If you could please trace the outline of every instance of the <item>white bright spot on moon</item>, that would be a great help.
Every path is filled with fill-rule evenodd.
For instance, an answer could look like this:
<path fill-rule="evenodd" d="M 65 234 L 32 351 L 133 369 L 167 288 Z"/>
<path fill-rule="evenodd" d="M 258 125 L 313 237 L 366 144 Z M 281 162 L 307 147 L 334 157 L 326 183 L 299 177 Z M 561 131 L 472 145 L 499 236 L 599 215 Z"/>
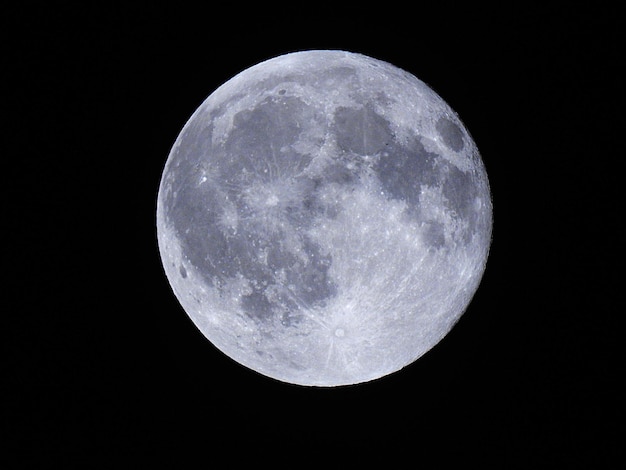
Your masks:
<path fill-rule="evenodd" d="M 277 57 L 243 71 L 212 93 L 186 123 L 171 151 L 160 184 L 157 206 L 157 227 L 159 247 L 166 275 L 180 303 L 203 334 L 225 354 L 253 370 L 282 381 L 303 385 L 334 386 L 366 382 L 395 372 L 416 360 L 443 338 L 465 311 L 483 275 L 491 241 L 492 211 L 487 175 L 474 143 L 455 112 L 419 79 L 389 64 L 362 55 L 339 51 L 306 51 Z"/>

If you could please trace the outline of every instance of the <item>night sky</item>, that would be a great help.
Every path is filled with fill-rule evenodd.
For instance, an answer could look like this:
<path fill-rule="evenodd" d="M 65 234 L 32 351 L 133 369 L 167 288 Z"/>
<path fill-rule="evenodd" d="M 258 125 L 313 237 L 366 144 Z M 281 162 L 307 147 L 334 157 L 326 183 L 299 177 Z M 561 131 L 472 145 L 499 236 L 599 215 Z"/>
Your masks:
<path fill-rule="evenodd" d="M 626 370 L 618 323 L 623 313 L 616 273 L 623 234 L 620 197 L 624 120 L 623 62 L 624 20 L 615 10 L 502 7 L 489 8 L 441 6 L 438 10 L 339 12 L 321 5 L 265 6 L 270 13 L 221 10 L 213 13 L 173 4 L 167 7 L 15 6 L 1 16 L 4 110 L 9 122 L 3 126 L 5 275 L 2 340 L 0 425 L 9 432 L 0 452 L 1 468 L 23 468 L 29 463 L 115 465 L 131 461 L 179 466 L 186 459 L 213 466 L 225 456 L 235 462 L 304 464 L 312 462 L 390 464 L 393 455 L 413 466 L 434 460 L 443 467 L 472 462 L 487 468 L 531 468 L 577 464 L 587 468 L 613 468 L 624 459 L 624 391 L 618 388 Z M 216 87 L 249 66 L 283 53 L 306 49 L 344 49 L 382 59 L 410 72 L 431 86 L 460 116 L 478 146 L 489 175 L 494 207 L 493 243 L 485 275 L 471 305 L 454 329 L 430 352 L 400 372 L 367 384 L 333 389 L 306 388 L 277 382 L 240 366 L 213 347 L 195 327 L 175 299 L 162 269 L 156 243 L 155 206 L 160 176 L 172 144 L 189 116 Z"/>

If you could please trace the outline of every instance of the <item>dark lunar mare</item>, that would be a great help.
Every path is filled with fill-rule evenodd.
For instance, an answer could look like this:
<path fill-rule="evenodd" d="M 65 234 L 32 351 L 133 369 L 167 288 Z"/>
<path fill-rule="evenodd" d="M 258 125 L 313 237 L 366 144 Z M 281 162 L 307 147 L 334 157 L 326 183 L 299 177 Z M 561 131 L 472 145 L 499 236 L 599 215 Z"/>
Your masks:
<path fill-rule="evenodd" d="M 424 224 L 425 240 L 437 249 L 445 244 L 443 223 L 425 217 L 421 210 L 420 192 L 423 187 L 436 187 L 440 185 L 448 208 L 453 215 L 467 222 L 468 226 L 461 238 L 468 243 L 476 229 L 479 216 L 473 208 L 474 202 L 479 193 L 478 177 L 472 172 L 463 172 L 451 164 L 442 156 L 427 151 L 418 136 L 414 136 L 407 145 L 402 145 L 395 139 L 389 122 L 367 105 L 359 109 L 351 108 L 339 108 L 335 114 L 333 127 L 336 133 L 337 143 L 339 149 L 359 158 L 367 155 L 376 157 L 373 167 L 385 193 L 393 199 L 405 201 L 409 215 Z M 460 128 L 448 118 L 441 118 L 437 124 L 437 128 L 447 146 L 457 151 L 463 148 L 462 134 Z"/>
<path fill-rule="evenodd" d="M 299 309 L 323 305 L 338 291 L 328 274 L 331 258 L 306 236 L 306 230 L 317 217 L 335 217 L 337 208 L 320 201 L 316 192 L 326 184 L 355 185 L 365 165 L 370 165 L 387 197 L 406 202 L 408 215 L 422 224 L 424 238 L 429 245 L 437 249 L 445 246 L 444 227 L 441 221 L 429 219 L 421 208 L 420 194 L 424 187 L 441 187 L 449 212 L 469 224 L 460 237 L 468 243 L 482 218 L 473 205 L 480 189 L 478 176 L 473 171 L 462 172 L 441 156 L 426 150 L 419 136 L 415 136 L 406 144 L 400 144 L 394 136 L 389 122 L 368 103 L 359 108 L 340 107 L 335 111 L 332 122 L 328 123 L 299 98 L 279 93 L 267 98 L 251 109 L 238 112 L 234 117 L 231 131 L 221 143 L 213 144 L 213 121 L 225 111 L 222 107 L 213 110 L 208 119 L 193 119 L 183 133 L 170 165 L 168 181 L 172 186 L 165 199 L 166 218 L 175 229 L 187 262 L 194 266 L 207 285 L 218 287 L 228 280 L 242 276 L 250 281 L 251 292 L 242 297 L 241 306 L 249 316 L 259 319 L 280 315 L 286 325 L 297 321 Z M 255 184 L 272 186 L 284 184 L 293 194 L 277 215 L 284 224 L 278 233 L 269 233 L 242 196 L 243 191 Z M 320 176 L 303 175 L 313 156 L 297 153 L 293 148 L 304 128 L 314 125 L 322 128 L 331 125 L 339 152 Z M 444 117 L 435 124 L 444 144 L 456 152 L 464 148 L 462 132 L 456 123 Z M 236 209 L 239 220 L 236 228 L 225 227 L 220 222 L 227 203 Z M 285 242 L 286 231 L 296 233 L 302 253 L 296 253 Z M 210 179 L 200 185 L 202 171 L 210 167 Z M 186 276 L 187 270 L 182 266 L 179 274 Z M 282 280 L 277 282 L 277 273 L 282 273 Z"/>
<path fill-rule="evenodd" d="M 458 152 L 462 150 L 464 146 L 463 138 L 463 134 L 458 125 L 446 117 L 441 117 L 436 124 L 436 129 L 440 136 L 442 137 L 444 144 L 454 151 Z"/>
<path fill-rule="evenodd" d="M 336 287 L 329 277 L 328 270 L 332 260 L 301 230 L 325 209 L 315 201 L 315 190 L 321 183 L 301 175 L 312 157 L 296 153 L 292 148 L 307 120 L 315 119 L 313 111 L 297 98 L 279 96 L 266 99 L 251 110 L 241 111 L 235 115 L 233 127 L 223 144 L 210 146 L 212 128 L 199 126 L 196 119 L 182 134 L 180 144 L 170 163 L 172 189 L 165 199 L 166 218 L 175 230 L 187 262 L 193 265 L 209 286 L 219 287 L 227 280 L 242 276 L 250 281 L 251 292 L 242 297 L 241 306 L 249 316 L 260 320 L 277 315 L 288 325 L 298 321 L 298 310 L 323 304 L 336 293 Z M 248 207 L 242 195 L 244 190 L 257 183 L 271 185 L 288 183 L 295 193 L 292 199 L 301 198 L 280 209 L 279 219 L 285 222 L 285 227 L 279 230 L 296 233 L 302 253 L 294 253 L 285 243 L 285 232 L 268 233 L 255 217 L 254 209 Z M 235 230 L 219 224 L 228 200 L 234 206 L 240 220 Z M 200 184 L 203 167 L 209 159 L 215 162 L 211 167 L 214 174 L 204 184 Z M 277 283 L 277 273 L 282 273 L 283 278 Z M 187 274 L 183 267 L 179 272 Z"/>

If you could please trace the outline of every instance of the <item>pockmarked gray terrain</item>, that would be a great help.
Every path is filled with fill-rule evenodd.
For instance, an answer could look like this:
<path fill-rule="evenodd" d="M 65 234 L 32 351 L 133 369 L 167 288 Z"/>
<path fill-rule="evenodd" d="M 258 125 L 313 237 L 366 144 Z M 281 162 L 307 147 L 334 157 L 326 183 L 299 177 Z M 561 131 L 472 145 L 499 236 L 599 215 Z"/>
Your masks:
<path fill-rule="evenodd" d="M 491 240 L 492 206 L 487 175 L 477 148 L 458 116 L 436 93 L 416 77 L 386 62 L 344 51 L 307 51 L 283 55 L 248 68 L 214 91 L 193 114 L 177 138 L 164 169 L 157 200 L 157 236 L 165 272 L 177 298 L 200 331 L 223 353 L 245 366 L 280 381 L 313 386 L 337 386 L 371 381 L 401 369 L 427 352 L 447 334 L 466 309 L 479 284 L 485 268 Z"/>

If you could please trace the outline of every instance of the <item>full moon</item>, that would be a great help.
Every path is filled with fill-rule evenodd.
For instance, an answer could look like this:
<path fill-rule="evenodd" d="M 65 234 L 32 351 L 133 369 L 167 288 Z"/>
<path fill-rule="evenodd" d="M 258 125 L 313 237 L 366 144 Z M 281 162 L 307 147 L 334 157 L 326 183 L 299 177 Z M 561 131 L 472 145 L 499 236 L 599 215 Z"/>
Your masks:
<path fill-rule="evenodd" d="M 322 50 L 286 54 L 247 68 L 214 91 L 191 116 L 172 147 L 159 186 L 156 220 L 159 249 L 166 276 L 183 309 L 211 343 L 236 362 L 279 381 L 308 386 L 338 386 L 371 381 L 402 369 L 431 349 L 451 330 L 471 301 L 483 275 L 491 241 L 492 204 L 486 171 L 476 146 L 456 113 L 429 87 L 414 76 L 386 62 L 351 52 Z"/>

